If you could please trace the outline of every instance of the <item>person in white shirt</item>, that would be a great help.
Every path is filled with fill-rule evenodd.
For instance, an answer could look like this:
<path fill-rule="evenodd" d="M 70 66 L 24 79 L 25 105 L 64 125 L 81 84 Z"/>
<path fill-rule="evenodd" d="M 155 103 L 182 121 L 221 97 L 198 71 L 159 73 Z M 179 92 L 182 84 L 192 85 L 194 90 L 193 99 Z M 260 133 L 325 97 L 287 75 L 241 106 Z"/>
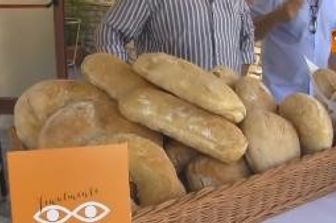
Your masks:
<path fill-rule="evenodd" d="M 250 7 L 256 28 L 255 35 L 257 40 L 263 40 L 262 44 L 264 80 L 278 101 L 282 100 L 291 93 L 298 92 L 310 93 L 310 80 L 308 67 L 304 59 L 305 56 L 321 68 L 326 68 L 329 66 L 328 62 L 331 61 L 331 46 L 332 30 L 336 29 L 336 0 L 251 0 Z M 331 67 L 336 66 L 331 62 Z"/>

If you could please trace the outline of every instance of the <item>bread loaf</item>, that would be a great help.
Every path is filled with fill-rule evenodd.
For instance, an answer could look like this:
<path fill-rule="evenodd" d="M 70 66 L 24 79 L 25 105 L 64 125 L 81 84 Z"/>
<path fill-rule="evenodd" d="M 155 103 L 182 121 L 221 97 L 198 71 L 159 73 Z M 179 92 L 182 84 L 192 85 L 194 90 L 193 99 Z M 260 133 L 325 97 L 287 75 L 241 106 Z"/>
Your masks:
<path fill-rule="evenodd" d="M 193 158 L 197 156 L 198 152 L 195 150 L 175 140 L 171 139 L 165 145 L 165 150 L 168 156 L 172 162 L 175 168 L 177 173 L 179 174 Z"/>
<path fill-rule="evenodd" d="M 81 66 L 81 71 L 89 82 L 108 93 L 110 97 L 114 99 L 118 99 L 124 94 L 133 90 L 140 87 L 148 86 L 151 85 L 139 76 L 132 70 L 131 66 L 122 61 L 118 58 L 112 55 L 105 53 L 96 53 L 86 57 Z"/>
<path fill-rule="evenodd" d="M 216 114 L 220 115 L 233 122 L 238 123 L 243 120 L 246 114 L 245 107 L 233 90 L 222 81 L 198 67 L 184 60 L 160 53 L 153 53 L 149 54 L 143 54 L 137 59 L 133 65 L 133 69 L 143 77 L 158 86 L 196 105 Z"/>
<path fill-rule="evenodd" d="M 38 148 L 49 148 L 54 147 L 54 148 L 67 146 L 67 147 L 83 145 L 87 144 L 90 139 L 98 136 L 107 132 L 112 134 L 121 133 L 133 133 L 151 140 L 161 146 L 163 143 L 162 135 L 152 131 L 147 128 L 128 121 L 121 116 L 118 110 L 116 102 L 108 99 L 103 101 L 102 99 L 95 101 L 85 101 L 73 102 L 58 110 L 47 119 L 39 134 L 38 141 Z"/>
<path fill-rule="evenodd" d="M 275 112 L 277 108 L 277 105 L 274 98 L 270 92 L 267 88 L 262 82 L 262 81 L 256 78 L 255 78 L 247 76 L 241 78 L 237 81 L 235 86 L 235 90 L 237 94 L 245 105 L 247 111 L 248 113 L 251 109 L 255 109 L 255 108 L 264 110 L 269 111 Z"/>
<path fill-rule="evenodd" d="M 182 196 L 186 193 L 184 187 L 177 177 L 174 167 L 165 153 L 163 149 L 150 141 L 135 135 L 127 134 L 120 134 L 111 136 L 107 135 L 103 136 L 103 135 L 91 140 L 90 145 L 111 144 L 128 142 L 129 162 L 130 174 L 136 186 L 140 206 L 155 205 L 162 203 L 162 202 Z"/>
<path fill-rule="evenodd" d="M 300 145 L 298 136 L 292 124 L 280 116 L 270 112 L 261 110 L 254 109 L 247 116 L 243 122 L 241 128 L 248 140 L 249 144 L 246 154 L 246 157 L 249 165 L 255 172 L 259 173 L 280 165 L 289 161 L 300 157 Z"/>
<path fill-rule="evenodd" d="M 105 94 L 94 87 L 90 84 L 71 80 L 48 80 L 37 83 L 24 92 L 19 98 L 15 106 L 14 113 L 14 122 L 17 134 L 20 140 L 29 148 L 36 148 L 38 135 L 42 126 L 50 115 L 62 107 L 73 101 L 88 100 L 98 100 L 101 98 L 107 98 Z"/>
<path fill-rule="evenodd" d="M 229 87 L 234 88 L 234 87 L 236 83 L 239 79 L 239 75 L 232 70 L 224 66 L 220 66 L 216 67 L 212 70 L 211 71 L 214 75 L 223 80 Z"/>
<path fill-rule="evenodd" d="M 280 114 L 292 123 L 296 129 L 299 135 L 301 145 L 304 153 L 314 153 L 331 147 L 333 140 L 333 130 L 332 126 L 331 119 L 326 110 L 321 103 L 312 97 L 308 95 L 301 93 L 296 93 L 285 98 L 283 102 L 280 103 L 279 110 Z"/>
<path fill-rule="evenodd" d="M 43 145 L 48 147 L 48 144 L 57 146 L 56 141 L 61 139 L 68 140 L 69 144 L 73 140 L 82 140 L 79 138 L 74 138 L 70 139 L 66 133 L 72 133 L 78 136 L 86 130 L 86 134 L 97 131 L 99 125 L 111 132 L 119 132 L 134 133 L 152 140 L 162 146 L 162 136 L 144 127 L 128 121 L 121 116 L 117 108 L 117 104 L 109 99 L 107 95 L 93 86 L 87 83 L 70 80 L 48 80 L 36 84 L 26 91 L 19 99 L 15 106 L 14 119 L 16 129 L 19 139 L 29 148 L 39 148 Z M 78 106 L 72 106 L 71 104 L 79 102 L 87 102 Z M 44 128 L 42 135 L 40 138 L 41 141 L 38 146 L 38 139 L 42 128 Z M 52 119 L 45 125 L 46 121 L 53 115 Z M 77 125 L 72 125 L 73 121 Z M 79 113 L 85 111 L 82 115 Z M 66 115 L 62 114 L 66 111 Z"/>
<path fill-rule="evenodd" d="M 237 162 L 229 164 L 226 164 L 209 157 L 203 156 L 199 156 L 193 160 L 188 166 L 186 174 L 188 182 L 189 189 L 192 191 L 197 191 L 203 188 L 210 186 L 219 186 L 225 184 L 231 184 L 240 180 L 246 178 L 251 174 L 249 169 L 244 160 L 242 159 Z"/>
<path fill-rule="evenodd" d="M 119 108 L 122 114 L 130 120 L 144 125 L 154 130 L 162 132 L 166 135 L 191 147 L 196 149 L 200 152 L 208 155 L 225 162 L 234 162 L 240 159 L 245 153 L 247 145 L 247 141 L 239 128 L 225 119 L 207 112 L 169 94 L 159 90 L 150 88 L 143 88 L 135 91 L 122 98 L 119 102 Z"/>
<path fill-rule="evenodd" d="M 72 103 L 58 110 L 46 121 L 41 130 L 38 139 L 38 148 L 52 148 L 79 146 L 85 145 L 91 137 L 101 133 L 103 129 L 102 121 L 99 113 L 97 109 L 92 101 L 82 101 L 78 102 Z"/>
<path fill-rule="evenodd" d="M 313 76 L 315 82 L 320 91 L 326 98 L 330 99 L 333 93 L 336 92 L 336 72 L 333 71 L 329 69 L 320 69 L 316 71 Z"/>

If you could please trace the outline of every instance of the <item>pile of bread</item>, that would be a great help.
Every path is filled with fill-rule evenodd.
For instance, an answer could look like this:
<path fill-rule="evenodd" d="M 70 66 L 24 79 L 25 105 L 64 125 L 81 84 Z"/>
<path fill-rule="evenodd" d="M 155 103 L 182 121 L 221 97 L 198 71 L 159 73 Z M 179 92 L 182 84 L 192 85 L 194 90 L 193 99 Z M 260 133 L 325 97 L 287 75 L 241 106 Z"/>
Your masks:
<path fill-rule="evenodd" d="M 210 72 L 204 70 L 186 61 L 161 53 L 145 54 L 139 57 L 132 66 L 108 54 L 98 53 L 89 56 L 84 60 L 81 69 L 87 81 L 82 82 L 73 80 L 49 80 L 38 83 L 26 91 L 19 99 L 15 107 L 15 125 L 18 136 L 28 149 L 72 147 L 127 142 L 129 147 L 130 185 L 133 204 L 142 206 L 153 205 L 182 196 L 188 191 L 196 191 L 208 186 L 215 186 L 232 183 L 248 177 L 254 173 L 260 173 L 296 159 L 305 154 L 318 152 L 332 147 L 333 137 L 332 123 L 327 111 L 319 101 L 310 96 L 299 93 L 291 95 L 278 105 L 269 91 L 260 80 L 250 77 L 238 77 L 234 72 L 224 67 L 220 67 Z"/>

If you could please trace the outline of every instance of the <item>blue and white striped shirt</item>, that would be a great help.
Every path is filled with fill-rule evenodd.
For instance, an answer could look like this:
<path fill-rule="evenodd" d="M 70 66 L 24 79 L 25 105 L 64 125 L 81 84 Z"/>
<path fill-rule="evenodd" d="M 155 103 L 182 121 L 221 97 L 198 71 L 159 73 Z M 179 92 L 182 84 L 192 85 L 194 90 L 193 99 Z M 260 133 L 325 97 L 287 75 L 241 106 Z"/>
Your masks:
<path fill-rule="evenodd" d="M 96 42 L 98 51 L 108 52 L 116 55 L 124 60 L 128 60 L 128 56 L 125 48 L 126 43 L 134 40 L 136 50 L 138 55 L 147 52 L 164 52 L 190 61 L 205 69 L 211 69 L 218 65 L 225 65 L 240 73 L 242 64 L 252 64 L 254 61 L 254 28 L 249 9 L 244 0 L 119 0 L 108 12 L 97 30 Z"/>

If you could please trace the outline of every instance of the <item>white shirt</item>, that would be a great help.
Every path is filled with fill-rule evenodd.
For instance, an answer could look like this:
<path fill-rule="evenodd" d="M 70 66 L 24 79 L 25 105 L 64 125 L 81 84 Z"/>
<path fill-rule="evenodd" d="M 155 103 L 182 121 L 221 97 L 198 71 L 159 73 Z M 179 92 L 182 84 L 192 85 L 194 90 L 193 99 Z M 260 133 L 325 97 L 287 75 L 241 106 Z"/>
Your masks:
<path fill-rule="evenodd" d="M 211 69 L 219 65 L 225 65 L 239 73 L 241 69 L 242 64 L 252 64 L 254 60 L 254 27 L 249 8 L 244 0 L 119 0 L 107 13 L 97 31 L 97 50 L 114 54 L 125 60 L 129 59 L 124 45 L 134 39 L 136 52 L 139 55 L 143 53 L 154 52 L 164 52 L 185 59 L 194 63 L 205 69 Z"/>
<path fill-rule="evenodd" d="M 271 32 L 266 37 L 263 42 L 263 60 L 264 78 L 265 82 L 279 101 L 291 93 L 299 91 L 309 93 L 309 83 L 308 68 L 304 60 L 304 55 L 306 56 L 317 65 L 322 68 L 328 67 L 328 60 L 331 48 L 331 31 L 336 28 L 336 0 L 319 0 L 319 9 L 317 15 L 317 26 L 316 33 L 312 34 L 309 30 L 309 25 L 311 20 L 310 5 L 310 0 L 306 0 L 297 17 L 293 20 L 287 23 L 282 23 L 273 28 Z M 252 16 L 255 17 L 267 14 L 273 11 L 287 0 L 255 0 L 251 8 Z"/>

